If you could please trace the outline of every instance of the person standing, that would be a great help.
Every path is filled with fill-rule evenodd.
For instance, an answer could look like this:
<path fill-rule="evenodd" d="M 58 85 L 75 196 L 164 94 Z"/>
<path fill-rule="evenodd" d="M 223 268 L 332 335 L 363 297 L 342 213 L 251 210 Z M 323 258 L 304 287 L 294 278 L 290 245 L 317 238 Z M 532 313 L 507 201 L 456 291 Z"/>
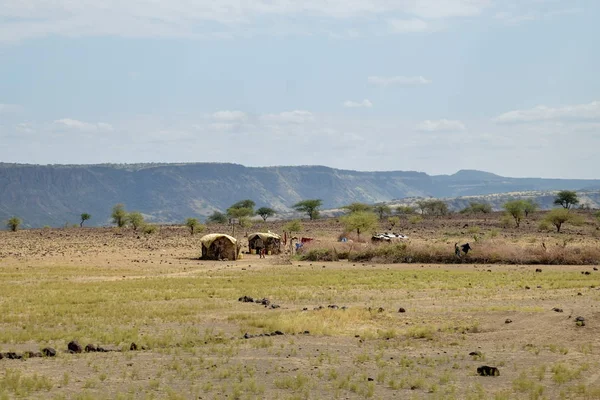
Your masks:
<path fill-rule="evenodd" d="M 263 254 L 262 252 L 264 248 L 264 244 L 263 240 L 259 237 L 258 237 L 255 242 L 254 245 L 257 252 L 258 255 L 259 253 L 259 258 L 263 258 Z"/>

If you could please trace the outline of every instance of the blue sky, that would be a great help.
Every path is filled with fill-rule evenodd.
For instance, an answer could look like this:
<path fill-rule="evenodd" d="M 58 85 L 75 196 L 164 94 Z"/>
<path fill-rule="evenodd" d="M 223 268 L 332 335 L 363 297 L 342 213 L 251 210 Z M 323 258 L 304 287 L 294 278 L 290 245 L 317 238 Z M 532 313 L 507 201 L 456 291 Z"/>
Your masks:
<path fill-rule="evenodd" d="M 504 175 L 576 178 L 599 178 L 600 118 L 600 53 L 598 49 L 600 3 L 590 0 L 328 0 L 168 0 L 78 0 L 0 0 L 0 161 L 38 163 L 171 162 L 234 162 L 252 166 L 315 164 L 358 170 L 416 170 L 434 174 L 453 173 L 460 169 L 480 169 Z"/>

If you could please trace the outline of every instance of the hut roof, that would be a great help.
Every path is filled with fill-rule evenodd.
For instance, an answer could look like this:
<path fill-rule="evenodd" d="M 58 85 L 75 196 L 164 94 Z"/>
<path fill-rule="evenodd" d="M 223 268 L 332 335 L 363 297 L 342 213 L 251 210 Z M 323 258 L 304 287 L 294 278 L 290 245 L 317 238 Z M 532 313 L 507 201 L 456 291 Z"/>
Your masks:
<path fill-rule="evenodd" d="M 258 232 L 248 235 L 248 240 L 252 240 L 254 237 L 258 236 L 263 240 L 265 240 L 269 238 L 277 239 L 281 239 L 281 236 L 277 234 L 270 232 L 265 233 L 263 232 Z"/>
<path fill-rule="evenodd" d="M 210 234 L 203 236 L 200 240 L 202 244 L 206 247 L 210 247 L 213 242 L 218 239 L 224 237 L 229 240 L 232 244 L 236 245 L 237 244 L 237 240 L 231 236 L 224 234 L 214 233 L 216 234 Z"/>

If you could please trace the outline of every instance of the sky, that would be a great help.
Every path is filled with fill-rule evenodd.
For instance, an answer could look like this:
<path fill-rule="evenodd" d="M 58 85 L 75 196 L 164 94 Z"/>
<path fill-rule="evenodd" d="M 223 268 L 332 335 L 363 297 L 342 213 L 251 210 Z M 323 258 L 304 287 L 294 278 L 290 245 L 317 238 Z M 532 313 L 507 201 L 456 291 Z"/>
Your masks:
<path fill-rule="evenodd" d="M 366 171 L 410 170 L 449 175 L 461 169 L 476 169 L 513 177 L 600 178 L 600 41 L 600 2 L 593 0 L 88 0 L 0 0 L 0 162 L 53 164 L 137 163 L 144 162 L 231 162 L 251 166 L 292 165 L 318 165 Z"/>

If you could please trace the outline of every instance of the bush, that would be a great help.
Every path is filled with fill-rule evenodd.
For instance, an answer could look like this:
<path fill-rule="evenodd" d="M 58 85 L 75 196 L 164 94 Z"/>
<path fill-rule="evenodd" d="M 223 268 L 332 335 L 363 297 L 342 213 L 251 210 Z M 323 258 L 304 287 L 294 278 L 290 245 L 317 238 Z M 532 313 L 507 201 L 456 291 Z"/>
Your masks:
<path fill-rule="evenodd" d="M 156 225 L 150 224 L 146 224 L 142 226 L 142 232 L 147 235 L 156 233 L 158 229 Z"/>
<path fill-rule="evenodd" d="M 311 249 L 300 255 L 300 259 L 304 261 L 338 261 L 339 259 L 338 255 L 335 249 L 313 248 L 315 249 Z"/>
<path fill-rule="evenodd" d="M 413 215 L 407 220 L 412 224 L 417 224 L 423 221 L 423 218 L 421 216 L 417 215 Z"/>
<path fill-rule="evenodd" d="M 297 233 L 302 231 L 303 227 L 302 223 L 298 220 L 294 220 L 287 223 L 283 226 L 283 230 L 284 232 Z"/>
<path fill-rule="evenodd" d="M 21 219 L 15 216 L 12 216 L 7 222 L 7 227 L 10 231 L 15 232 L 17 231 L 22 222 Z"/>
<path fill-rule="evenodd" d="M 128 214 L 126 219 L 129 224 L 133 227 L 134 231 L 135 231 L 140 227 L 144 225 L 144 219 L 143 215 L 139 212 L 133 212 L 129 214 Z"/>
<path fill-rule="evenodd" d="M 538 229 L 541 231 L 548 232 L 553 230 L 552 226 L 551 225 L 548 221 L 544 220 L 542 220 L 538 225 Z"/>
<path fill-rule="evenodd" d="M 112 218 L 113 223 L 117 225 L 119 228 L 124 227 L 127 221 L 127 214 L 126 212 L 123 204 L 116 204 L 113 208 L 111 216 Z"/>

